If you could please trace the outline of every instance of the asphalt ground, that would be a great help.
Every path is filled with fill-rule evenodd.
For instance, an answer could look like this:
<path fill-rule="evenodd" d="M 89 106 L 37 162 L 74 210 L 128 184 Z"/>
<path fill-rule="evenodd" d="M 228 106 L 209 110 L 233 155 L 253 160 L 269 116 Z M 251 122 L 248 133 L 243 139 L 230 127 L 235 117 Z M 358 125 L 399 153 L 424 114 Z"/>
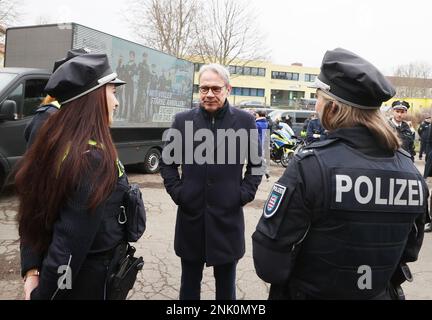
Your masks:
<path fill-rule="evenodd" d="M 132 183 L 138 183 L 142 191 L 147 212 L 147 229 L 144 235 L 135 245 L 138 255 L 142 255 L 145 261 L 145 265 L 137 280 L 133 290 L 129 294 L 128 299 L 139 300 L 178 300 L 180 281 L 180 259 L 175 255 L 173 245 L 176 210 L 176 206 L 165 191 L 160 175 L 143 175 L 129 171 L 129 178 Z M 23 284 L 20 274 L 20 265 L 18 236 L 15 218 L 18 206 L 17 198 L 10 187 L 0 197 L 0 299 L 23 299 Z M 267 299 L 269 286 L 256 276 L 253 264 L 251 241 L 251 236 L 262 213 L 262 209 L 274 182 L 282 175 L 284 168 L 279 165 L 273 164 L 270 169 L 270 180 L 263 179 L 254 201 L 245 207 L 245 225 L 246 255 L 238 262 L 237 275 L 237 298 L 243 300 L 258 300 Z M 407 299 L 432 299 L 432 233 L 426 233 L 424 243 L 418 261 L 410 264 L 411 269 L 414 276 L 414 282 L 403 285 Z M 215 298 L 215 290 L 213 272 L 213 268 L 205 268 L 202 286 L 202 299 L 211 300 Z M 424 161 L 416 160 L 417 167 L 423 173 Z"/>

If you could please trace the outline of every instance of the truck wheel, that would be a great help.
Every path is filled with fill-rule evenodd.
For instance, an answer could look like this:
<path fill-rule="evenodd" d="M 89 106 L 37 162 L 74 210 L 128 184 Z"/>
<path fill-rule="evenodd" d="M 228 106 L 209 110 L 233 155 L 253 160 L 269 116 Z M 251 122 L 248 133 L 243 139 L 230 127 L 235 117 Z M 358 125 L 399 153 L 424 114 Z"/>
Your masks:
<path fill-rule="evenodd" d="M 143 172 L 151 174 L 158 173 L 160 169 L 161 152 L 157 149 L 152 147 L 146 155 L 144 159 L 144 163 L 140 164 L 140 166 Z"/>

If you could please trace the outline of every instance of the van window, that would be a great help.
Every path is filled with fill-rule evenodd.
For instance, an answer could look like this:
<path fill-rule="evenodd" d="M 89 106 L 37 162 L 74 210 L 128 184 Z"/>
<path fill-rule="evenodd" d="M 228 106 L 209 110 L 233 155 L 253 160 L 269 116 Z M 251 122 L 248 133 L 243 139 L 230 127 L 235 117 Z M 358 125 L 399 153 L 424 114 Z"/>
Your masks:
<path fill-rule="evenodd" d="M 40 105 L 42 101 L 45 96 L 44 93 L 44 89 L 47 83 L 48 79 L 32 79 L 26 81 L 25 88 L 25 93 L 23 109 L 22 116 L 20 117 L 25 117 L 33 115 L 35 111 Z"/>

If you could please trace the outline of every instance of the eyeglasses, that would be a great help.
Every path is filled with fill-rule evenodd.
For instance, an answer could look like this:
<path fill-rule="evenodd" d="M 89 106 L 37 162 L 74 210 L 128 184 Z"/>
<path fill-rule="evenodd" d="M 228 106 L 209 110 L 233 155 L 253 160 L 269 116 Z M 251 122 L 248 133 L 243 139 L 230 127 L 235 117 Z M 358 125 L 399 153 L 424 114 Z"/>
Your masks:
<path fill-rule="evenodd" d="M 225 86 L 215 86 L 211 87 L 205 86 L 200 86 L 199 89 L 200 93 L 205 94 L 207 94 L 209 91 L 210 89 L 213 93 L 214 94 L 220 94 L 222 90 Z"/>

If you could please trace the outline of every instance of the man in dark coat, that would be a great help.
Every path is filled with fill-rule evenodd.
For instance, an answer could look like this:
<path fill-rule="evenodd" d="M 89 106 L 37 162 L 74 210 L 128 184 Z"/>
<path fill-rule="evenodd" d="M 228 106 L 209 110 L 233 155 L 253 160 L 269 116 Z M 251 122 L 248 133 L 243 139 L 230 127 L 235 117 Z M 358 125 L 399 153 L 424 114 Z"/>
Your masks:
<path fill-rule="evenodd" d="M 326 133 L 325 135 L 325 130 L 322 126 L 319 119 L 317 118 L 316 118 L 311 120 L 308 124 L 307 131 L 307 136 L 306 140 L 307 144 L 310 144 L 314 142 L 320 141 L 325 139 Z"/>
<path fill-rule="evenodd" d="M 214 274 L 216 281 L 216 299 L 232 300 L 236 298 L 235 287 L 235 274 L 237 261 L 245 254 L 243 206 L 252 201 L 262 178 L 261 155 L 255 120 L 249 113 L 229 106 L 227 98 L 231 90 L 228 71 L 221 65 L 212 64 L 202 67 L 199 78 L 200 84 L 200 107 L 177 114 L 167 139 L 174 137 L 174 141 L 165 146 L 162 159 L 161 172 L 167 192 L 178 206 L 175 236 L 175 252 L 181 258 L 182 270 L 180 294 L 180 300 L 200 299 L 200 289 L 204 264 L 214 267 Z M 181 164 L 182 177 L 177 172 Z M 173 151 L 175 159 L 170 159 Z M 247 159 L 246 172 L 243 171 Z M 180 150 L 180 157 L 175 155 Z M 228 136 L 222 137 L 221 132 Z"/>
<path fill-rule="evenodd" d="M 419 157 L 420 161 L 422 159 L 423 153 L 425 153 L 427 158 L 427 145 L 430 143 L 429 138 L 429 131 L 431 127 L 431 116 L 427 115 L 424 120 L 420 125 L 418 129 L 418 133 L 420 137 L 421 147 L 420 145 Z"/>

